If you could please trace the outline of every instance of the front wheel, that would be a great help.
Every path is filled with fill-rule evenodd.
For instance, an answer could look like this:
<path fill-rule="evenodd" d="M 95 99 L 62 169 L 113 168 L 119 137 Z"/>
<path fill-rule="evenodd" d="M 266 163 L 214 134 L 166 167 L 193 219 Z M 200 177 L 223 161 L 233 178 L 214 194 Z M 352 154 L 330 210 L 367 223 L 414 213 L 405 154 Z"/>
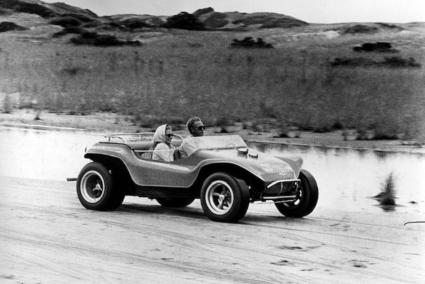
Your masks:
<path fill-rule="evenodd" d="M 204 181 L 201 191 L 201 203 L 204 213 L 212 220 L 222 222 L 235 222 L 242 218 L 246 214 L 249 204 L 250 197 L 248 188 L 244 181 L 236 179 L 228 174 L 219 172 L 211 175 Z"/>
<path fill-rule="evenodd" d="M 77 179 L 77 195 L 81 203 L 85 208 L 95 210 L 113 210 L 120 206 L 125 196 L 120 190 L 114 186 L 114 181 L 108 169 L 103 164 L 95 162 L 91 162 L 82 169 Z"/>
<path fill-rule="evenodd" d="M 314 178 L 309 172 L 305 170 L 301 170 L 299 175 L 300 183 L 299 187 L 297 191 L 297 197 L 295 201 L 278 203 L 275 203 L 275 205 L 280 212 L 284 215 L 288 217 L 293 217 L 300 218 L 305 216 L 311 213 L 314 209 L 317 203 L 319 193 L 317 184 Z"/>

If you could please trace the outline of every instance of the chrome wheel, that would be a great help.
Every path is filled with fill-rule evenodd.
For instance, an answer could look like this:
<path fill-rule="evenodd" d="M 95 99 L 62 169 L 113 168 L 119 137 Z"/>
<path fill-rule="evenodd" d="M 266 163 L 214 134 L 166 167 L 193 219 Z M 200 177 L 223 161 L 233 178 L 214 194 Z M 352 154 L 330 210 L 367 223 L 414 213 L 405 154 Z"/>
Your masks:
<path fill-rule="evenodd" d="M 86 172 L 81 179 L 81 193 L 83 197 L 87 202 L 91 203 L 95 203 L 99 201 L 103 196 L 105 192 L 105 183 L 103 177 L 97 171 L 91 170 L 87 172 Z"/>
<path fill-rule="evenodd" d="M 219 215 L 223 215 L 229 212 L 232 207 L 234 200 L 234 195 L 233 191 L 231 187 L 227 182 L 220 180 L 216 180 L 211 183 L 206 190 L 206 204 L 211 211 L 215 214 Z"/>

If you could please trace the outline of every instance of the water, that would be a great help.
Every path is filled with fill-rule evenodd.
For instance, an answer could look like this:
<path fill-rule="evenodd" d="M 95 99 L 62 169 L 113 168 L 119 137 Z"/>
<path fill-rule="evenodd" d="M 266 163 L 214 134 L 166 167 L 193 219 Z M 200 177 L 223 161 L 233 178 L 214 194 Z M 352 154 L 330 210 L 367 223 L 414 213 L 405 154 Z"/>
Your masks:
<path fill-rule="evenodd" d="M 64 180 L 68 177 L 77 177 L 80 170 L 88 161 L 83 158 L 85 147 L 93 144 L 102 139 L 103 134 L 89 134 L 84 132 L 31 130 L 8 128 L 0 129 L 0 155 L 1 159 L 0 170 L 0 176 L 8 176 L 39 179 L 58 180 Z"/>
<path fill-rule="evenodd" d="M 377 201 L 371 198 L 380 192 L 387 177 L 392 173 L 395 179 L 396 202 L 398 206 L 393 209 L 397 211 L 406 211 L 425 212 L 425 180 L 422 176 L 425 172 L 425 155 L 394 153 L 385 154 L 371 151 L 364 151 L 329 149 L 309 147 L 292 147 L 276 145 L 260 145 L 252 144 L 261 152 L 265 152 L 275 155 L 297 155 L 302 157 L 304 161 L 304 168 L 311 172 L 317 180 L 320 193 L 318 206 L 329 208 L 340 208 L 353 211 L 383 211 L 377 206 Z M 79 131 L 49 131 L 3 128 L 0 131 L 0 176 L 9 176 L 27 178 L 55 180 L 64 180 L 68 177 L 77 177 L 80 170 L 88 161 L 83 158 L 85 147 L 89 146 L 102 139 L 104 134 L 99 133 L 95 134 Z"/>
<path fill-rule="evenodd" d="M 280 145 L 260 145 L 254 144 L 249 146 L 256 148 L 260 151 L 275 155 L 300 155 L 304 161 L 303 168 L 313 174 L 319 186 L 319 206 L 330 208 L 341 208 L 354 211 L 379 211 L 378 202 L 373 197 L 381 192 L 389 175 L 393 174 L 395 185 L 395 194 L 397 206 L 393 208 L 383 208 L 387 210 L 406 211 L 412 210 L 425 213 L 425 180 L 423 176 L 425 172 L 425 154 L 387 153 L 372 151 L 361 151 L 346 149 L 330 149 L 314 147 L 303 147 Z"/>

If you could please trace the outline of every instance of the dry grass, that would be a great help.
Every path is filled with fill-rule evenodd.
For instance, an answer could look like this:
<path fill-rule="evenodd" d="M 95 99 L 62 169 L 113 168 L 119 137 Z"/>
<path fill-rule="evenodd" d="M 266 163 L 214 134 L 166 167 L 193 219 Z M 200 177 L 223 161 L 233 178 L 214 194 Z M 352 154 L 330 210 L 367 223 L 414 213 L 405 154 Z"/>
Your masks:
<path fill-rule="evenodd" d="M 380 193 L 374 197 L 374 198 L 378 200 L 379 204 L 382 206 L 394 206 L 396 205 L 395 198 L 396 200 L 395 193 L 395 179 L 393 173 L 390 173 L 386 178 L 383 184 L 382 183 L 382 188 L 381 193 Z"/>
<path fill-rule="evenodd" d="M 300 32 L 296 29 L 287 34 L 285 30 L 260 31 L 255 34 L 214 32 L 174 32 L 171 36 L 137 47 L 100 48 L 57 43 L 40 44 L 10 40 L 2 43 L 0 55 L 0 92 L 21 92 L 28 102 L 36 98 L 42 108 L 58 112 L 70 111 L 80 113 L 95 111 L 110 111 L 133 115 L 141 118 L 151 115 L 164 118 L 171 117 L 183 120 L 192 115 L 198 115 L 211 122 L 223 117 L 232 120 L 244 120 L 271 117 L 286 125 L 321 131 L 331 129 L 336 123 L 344 128 L 373 129 L 384 136 L 403 134 L 409 137 L 420 137 L 419 129 L 425 120 L 425 76 L 423 68 L 347 67 L 332 67 L 329 63 L 333 58 L 356 56 L 351 49 L 356 44 L 369 41 L 382 41 L 397 42 L 396 48 L 401 50 L 400 56 L 413 58 L 424 66 L 424 51 L 417 48 L 425 40 L 406 36 L 347 36 L 330 40 L 319 37 L 308 37 L 294 41 L 292 35 Z M 267 42 L 271 41 L 277 48 L 264 50 L 237 50 L 228 48 L 233 38 L 240 38 L 244 36 L 263 37 Z M 377 60 L 383 59 L 380 54 L 364 55 Z"/>

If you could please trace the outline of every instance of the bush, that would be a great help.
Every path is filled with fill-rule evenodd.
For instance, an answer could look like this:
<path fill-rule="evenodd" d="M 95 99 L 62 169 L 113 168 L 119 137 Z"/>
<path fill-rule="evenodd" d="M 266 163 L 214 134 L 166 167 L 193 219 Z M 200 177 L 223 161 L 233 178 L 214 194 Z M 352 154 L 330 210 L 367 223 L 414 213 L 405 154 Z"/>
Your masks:
<path fill-rule="evenodd" d="M 393 48 L 392 47 L 391 43 L 387 42 L 377 42 L 375 43 L 365 43 L 360 46 L 357 46 L 353 47 L 353 51 L 358 52 L 383 52 L 394 53 L 399 51 Z"/>
<path fill-rule="evenodd" d="M 347 57 L 335 58 L 331 61 L 330 60 L 330 65 L 335 67 L 337 66 L 360 67 L 381 67 L 404 68 L 410 68 L 415 67 L 413 68 L 421 67 L 421 64 L 417 62 L 414 58 L 411 57 L 407 59 L 397 56 L 391 57 L 386 57 L 381 61 L 376 61 L 372 59 L 360 57 L 348 58 Z"/>
<path fill-rule="evenodd" d="M 5 32 L 13 30 L 19 30 L 17 31 L 25 30 L 27 29 L 23 27 L 16 24 L 12 22 L 1 22 L 0 25 L 0 32 Z"/>
<path fill-rule="evenodd" d="M 49 23 L 53 25 L 58 25 L 67 28 L 72 27 L 76 27 L 80 26 L 83 22 L 76 18 L 71 16 L 66 16 L 64 17 L 59 17 L 51 20 Z"/>
<path fill-rule="evenodd" d="M 107 46 L 121 46 L 126 45 L 139 46 L 142 44 L 138 41 L 126 41 L 118 39 L 115 36 L 111 35 L 101 35 L 94 32 L 85 32 L 79 36 L 71 39 L 71 42 L 77 45 L 90 45 L 106 47 Z"/>
<path fill-rule="evenodd" d="M 245 37 L 243 40 L 233 39 L 233 43 L 232 41 L 231 46 L 233 48 L 273 48 L 272 44 L 264 42 L 265 41 L 261 38 L 257 38 L 256 42 L 252 37 Z"/>
<path fill-rule="evenodd" d="M 392 67 L 421 67 L 421 64 L 417 63 L 415 59 L 411 57 L 410 57 L 407 59 L 398 56 L 395 56 L 391 57 L 385 57 L 383 62 L 381 63 L 383 64 Z"/>
<path fill-rule="evenodd" d="M 205 28 L 203 24 L 193 15 L 189 13 L 185 12 L 182 12 L 178 14 L 170 17 L 169 17 L 164 25 L 164 27 L 169 28 L 181 29 L 192 30 L 205 30 Z"/>
<path fill-rule="evenodd" d="M 382 185 L 382 191 L 374 197 L 379 203 L 382 206 L 394 206 L 396 205 L 395 198 L 396 200 L 395 193 L 395 179 L 393 173 L 391 172 L 386 178 L 383 184 Z"/>

